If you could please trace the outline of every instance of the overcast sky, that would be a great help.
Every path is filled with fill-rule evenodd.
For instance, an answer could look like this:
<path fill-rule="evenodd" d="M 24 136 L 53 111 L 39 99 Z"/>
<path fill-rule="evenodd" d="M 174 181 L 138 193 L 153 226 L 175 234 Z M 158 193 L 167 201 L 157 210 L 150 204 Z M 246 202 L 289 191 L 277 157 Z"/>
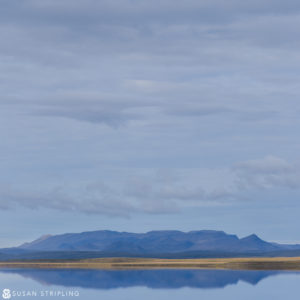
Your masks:
<path fill-rule="evenodd" d="M 184 230 L 217 229 L 244 236 L 254 232 L 266 240 L 285 242 L 300 242 L 299 226 L 300 166 L 299 118 L 300 108 L 300 1 L 256 0 L 251 1 L 229 0 L 151 0 L 75 0 L 5 0 L 1 2 L 0 19 L 0 157 L 1 161 L 0 186 L 0 247 L 11 246 L 48 234 L 105 229 L 140 232 L 156 229 L 175 229 Z"/>

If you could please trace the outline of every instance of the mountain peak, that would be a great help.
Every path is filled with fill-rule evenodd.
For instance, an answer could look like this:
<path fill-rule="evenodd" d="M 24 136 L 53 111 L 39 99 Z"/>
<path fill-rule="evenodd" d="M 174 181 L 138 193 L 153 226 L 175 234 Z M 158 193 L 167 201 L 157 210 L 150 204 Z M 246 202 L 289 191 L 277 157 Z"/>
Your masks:
<path fill-rule="evenodd" d="M 256 234 L 252 234 L 250 235 L 245 237 L 240 240 L 247 241 L 259 241 L 263 242 L 263 240 L 259 238 Z"/>

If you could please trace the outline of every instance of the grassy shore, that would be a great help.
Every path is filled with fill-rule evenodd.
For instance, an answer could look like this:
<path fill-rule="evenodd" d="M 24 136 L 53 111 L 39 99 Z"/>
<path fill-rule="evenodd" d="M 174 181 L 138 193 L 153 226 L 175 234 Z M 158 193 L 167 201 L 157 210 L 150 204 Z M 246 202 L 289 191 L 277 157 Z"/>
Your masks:
<path fill-rule="evenodd" d="M 294 257 L 290 258 L 282 257 L 277 257 L 275 258 L 234 258 L 200 259 L 168 259 L 134 258 L 108 258 L 88 259 L 68 261 L 66 260 L 41 260 L 0 262 L 0 268 L 30 268 L 47 269 L 51 268 L 58 269 L 103 269 L 107 270 L 134 269 L 164 269 L 168 268 L 179 269 L 220 269 L 243 270 L 300 270 L 300 257 Z"/>

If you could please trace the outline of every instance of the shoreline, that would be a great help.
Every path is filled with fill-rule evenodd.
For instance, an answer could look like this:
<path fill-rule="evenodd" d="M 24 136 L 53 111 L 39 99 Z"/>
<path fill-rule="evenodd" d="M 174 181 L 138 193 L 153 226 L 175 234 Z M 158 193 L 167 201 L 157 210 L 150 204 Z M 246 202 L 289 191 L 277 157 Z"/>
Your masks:
<path fill-rule="evenodd" d="M 300 257 L 286 257 L 256 258 L 225 258 L 203 259 L 162 259 L 140 258 L 100 258 L 96 259 L 68 260 L 41 260 L 19 261 L 0 261 L 0 268 L 14 268 L 37 269 L 88 269 L 111 270 L 124 270 L 147 269 L 208 269 L 231 270 L 273 270 L 300 271 Z"/>

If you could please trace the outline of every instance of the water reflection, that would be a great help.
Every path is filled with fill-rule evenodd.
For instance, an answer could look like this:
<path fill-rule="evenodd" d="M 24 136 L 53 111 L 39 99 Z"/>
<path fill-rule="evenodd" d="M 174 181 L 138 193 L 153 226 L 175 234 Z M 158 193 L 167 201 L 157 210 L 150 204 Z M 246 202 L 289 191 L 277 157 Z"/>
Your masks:
<path fill-rule="evenodd" d="M 113 289 L 123 287 L 134 287 L 141 286 L 156 289 L 173 289 L 187 287 L 206 289 L 210 289 L 223 288 L 228 285 L 237 284 L 240 280 L 250 284 L 255 285 L 263 279 L 267 277 L 285 273 L 291 273 L 293 272 L 270 271 L 244 271 L 222 270 L 124 270 L 120 271 L 94 270 L 55 270 L 51 269 L 47 270 L 29 269 L 1 269 L 0 273 L 18 274 L 25 278 L 30 278 L 44 285 L 54 285 L 68 287 L 75 287 L 101 289 Z"/>

